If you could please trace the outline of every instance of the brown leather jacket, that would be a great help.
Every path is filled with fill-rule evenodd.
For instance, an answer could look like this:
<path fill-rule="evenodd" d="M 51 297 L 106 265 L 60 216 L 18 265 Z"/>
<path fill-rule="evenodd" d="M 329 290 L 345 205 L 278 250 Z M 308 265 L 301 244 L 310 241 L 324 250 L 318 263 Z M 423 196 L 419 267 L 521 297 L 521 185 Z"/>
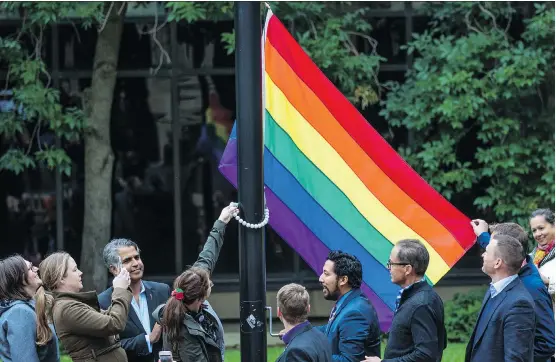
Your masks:
<path fill-rule="evenodd" d="M 99 307 L 96 292 L 72 293 L 54 293 L 53 319 L 57 335 L 63 346 L 74 362 L 127 362 L 126 354 L 115 337 L 125 328 L 131 301 L 132 294 L 128 289 L 116 288 L 113 293 L 111 306 L 105 311 L 101 311 Z"/>

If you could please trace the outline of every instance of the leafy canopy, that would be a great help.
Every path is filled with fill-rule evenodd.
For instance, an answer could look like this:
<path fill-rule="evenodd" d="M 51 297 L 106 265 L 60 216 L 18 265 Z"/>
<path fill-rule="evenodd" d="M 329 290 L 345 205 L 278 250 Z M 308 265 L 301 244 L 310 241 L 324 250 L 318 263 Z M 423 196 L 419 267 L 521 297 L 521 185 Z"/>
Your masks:
<path fill-rule="evenodd" d="M 416 55 L 414 66 L 407 74 L 405 83 L 388 83 L 391 91 L 382 103 L 381 113 L 392 126 L 405 128 L 414 132 L 415 142 L 407 147 L 403 147 L 398 151 L 427 181 L 449 199 L 460 200 L 472 199 L 475 208 L 486 217 L 498 220 L 518 220 L 525 225 L 527 216 L 534 208 L 554 206 L 554 4 L 536 3 L 528 15 L 527 8 L 516 8 L 514 3 L 498 2 L 445 2 L 428 4 L 423 11 L 432 18 L 431 28 L 421 34 L 413 34 L 413 38 L 406 47 L 407 51 Z M 521 26 L 524 31 L 514 31 Z"/>
<path fill-rule="evenodd" d="M 71 168 L 71 160 L 63 149 L 50 142 L 44 142 L 42 137 L 46 132 L 50 131 L 63 142 L 75 142 L 85 125 L 85 118 L 81 109 L 74 107 L 63 109 L 60 103 L 60 92 L 52 86 L 52 78 L 43 58 L 45 44 L 44 39 L 48 27 L 64 19 L 81 18 L 83 26 L 88 27 L 95 22 L 103 22 L 102 3 L 84 2 L 0 2 L 0 12 L 3 16 L 20 15 L 22 22 L 15 33 L 0 38 L 0 62 L 7 67 L 7 75 L 3 88 L 5 93 L 10 92 L 13 105 L 10 112 L 0 112 L 0 137 L 10 141 L 10 148 L 0 158 L 0 170 L 8 170 L 18 174 L 28 167 L 36 167 L 38 161 L 52 170 L 58 165 L 61 171 L 69 175 Z"/>
<path fill-rule="evenodd" d="M 52 88 L 51 76 L 43 58 L 45 45 L 44 38 L 49 27 L 63 20 L 75 22 L 86 28 L 96 25 L 100 28 L 105 20 L 104 2 L 1 2 L 0 13 L 18 15 L 22 18 L 22 25 L 14 34 L 0 38 L 0 61 L 8 67 L 8 78 L 4 86 L 13 92 L 14 107 L 12 112 L 0 113 L 0 136 L 12 141 L 9 150 L 0 157 L 0 168 L 18 173 L 29 167 L 34 167 L 40 162 L 52 169 L 57 166 L 68 175 L 71 169 L 71 161 L 63 149 L 41 141 L 41 132 L 52 131 L 63 143 L 76 141 L 82 133 L 87 131 L 86 116 L 80 108 L 63 108 L 60 104 L 60 95 L 57 89 Z M 364 107 L 378 102 L 380 90 L 377 77 L 379 62 L 385 60 L 376 53 L 377 42 L 369 36 L 371 28 L 368 18 L 370 7 L 357 3 L 270 2 L 272 9 L 289 28 L 302 46 L 317 64 L 338 87 L 354 102 Z M 233 19 L 234 2 L 165 2 L 169 21 L 194 22 L 204 20 L 213 21 Z M 234 52 L 234 32 L 222 34 L 222 39 L 227 44 L 228 53 Z M 355 44 L 360 40 L 369 43 L 371 51 L 367 53 L 360 52 Z M 267 10 L 261 5 L 261 15 Z M 115 1 L 112 6 L 120 6 Z"/>

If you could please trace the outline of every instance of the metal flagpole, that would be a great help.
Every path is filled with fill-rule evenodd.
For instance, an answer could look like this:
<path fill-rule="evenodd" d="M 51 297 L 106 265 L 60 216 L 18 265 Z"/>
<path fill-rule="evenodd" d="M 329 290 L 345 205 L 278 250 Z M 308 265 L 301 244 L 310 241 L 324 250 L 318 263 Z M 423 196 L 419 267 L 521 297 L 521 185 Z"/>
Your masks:
<path fill-rule="evenodd" d="M 238 176 L 238 200 L 243 219 L 249 223 L 256 224 L 264 220 L 263 147 L 262 95 L 262 68 L 260 3 L 256 1 L 252 2 L 240 1 L 235 4 L 235 49 L 237 116 Z M 242 362 L 267 362 L 266 323 L 265 307 L 266 301 L 265 228 L 249 228 L 239 224 L 240 290 L 240 345 Z"/>

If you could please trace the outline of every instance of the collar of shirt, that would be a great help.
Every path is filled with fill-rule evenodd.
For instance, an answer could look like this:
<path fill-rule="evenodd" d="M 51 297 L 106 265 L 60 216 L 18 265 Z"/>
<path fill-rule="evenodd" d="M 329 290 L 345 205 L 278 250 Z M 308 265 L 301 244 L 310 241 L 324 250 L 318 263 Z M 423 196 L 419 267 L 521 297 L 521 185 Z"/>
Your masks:
<path fill-rule="evenodd" d="M 141 289 L 139 295 L 139 303 L 135 297 L 132 298 L 131 305 L 140 321 L 147 334 L 151 333 L 150 326 L 150 318 L 148 310 L 147 297 L 145 287 L 142 281 L 141 283 Z"/>
<path fill-rule="evenodd" d="M 519 278 L 517 274 L 510 276 L 500 280 L 494 283 L 491 283 L 492 288 L 490 288 L 491 298 L 495 297 L 497 295 L 505 289 L 511 282 L 517 278 Z"/>
<path fill-rule="evenodd" d="M 352 289 L 345 294 L 339 298 L 335 305 L 335 310 L 337 311 L 340 307 L 347 297 L 349 295 L 352 293 L 353 289 Z"/>
<path fill-rule="evenodd" d="M 287 346 L 291 341 L 295 335 L 295 332 L 300 330 L 306 326 L 309 325 L 310 322 L 309 321 L 305 321 L 305 322 L 299 324 L 295 326 L 283 335 L 282 340 Z"/>
<path fill-rule="evenodd" d="M 416 284 L 417 284 L 422 282 L 426 280 L 423 277 L 422 279 L 411 284 L 401 289 L 400 290 L 396 298 L 396 310 L 398 309 L 401 302 L 401 298 L 402 298 L 404 292 L 408 290 Z"/>
<path fill-rule="evenodd" d="M 143 282 L 141 280 L 141 289 L 139 294 L 141 295 L 145 293 L 146 292 L 145 287 Z"/>

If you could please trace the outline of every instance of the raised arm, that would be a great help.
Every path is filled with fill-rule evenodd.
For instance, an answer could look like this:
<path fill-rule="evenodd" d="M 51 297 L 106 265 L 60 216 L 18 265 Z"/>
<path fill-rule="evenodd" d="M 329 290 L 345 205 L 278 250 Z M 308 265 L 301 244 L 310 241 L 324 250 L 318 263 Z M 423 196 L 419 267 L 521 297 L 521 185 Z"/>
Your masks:
<path fill-rule="evenodd" d="M 483 220 L 479 219 L 475 219 L 471 221 L 471 225 L 475 234 L 477 238 L 476 242 L 484 249 L 489 244 L 490 240 L 489 227 L 487 223 Z"/>
<path fill-rule="evenodd" d="M 193 266 L 196 267 L 201 267 L 207 270 L 211 276 L 219 256 L 219 254 L 223 244 L 226 226 L 231 219 L 237 212 L 237 207 L 230 205 L 223 209 L 219 218 L 214 224 L 202 250 Z"/>
<path fill-rule="evenodd" d="M 128 289 L 120 288 L 114 288 L 112 295 L 112 301 L 107 311 L 102 312 L 98 312 L 92 308 L 86 307 L 80 302 L 72 302 L 68 304 L 60 314 L 63 318 L 71 321 L 72 332 L 76 334 L 93 336 L 98 337 L 105 337 L 118 334 L 124 330 L 127 321 L 132 295 Z"/>

